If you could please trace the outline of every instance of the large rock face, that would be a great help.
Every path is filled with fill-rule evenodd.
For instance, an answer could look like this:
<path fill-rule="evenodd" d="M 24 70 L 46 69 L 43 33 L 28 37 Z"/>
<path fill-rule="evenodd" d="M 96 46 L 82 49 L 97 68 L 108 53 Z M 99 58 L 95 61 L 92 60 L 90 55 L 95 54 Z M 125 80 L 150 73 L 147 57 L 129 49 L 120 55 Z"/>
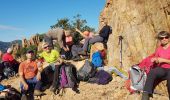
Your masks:
<path fill-rule="evenodd" d="M 100 24 L 104 19 L 108 20 L 108 24 L 112 27 L 113 32 L 110 36 L 108 43 L 108 57 L 109 65 L 120 66 L 120 45 L 118 45 L 119 38 L 118 38 L 121 34 L 123 37 L 123 48 L 122 52 L 123 60 L 123 65 L 125 69 L 132 65 L 133 64 L 137 63 L 142 60 L 142 59 L 148 55 L 152 54 L 157 46 L 157 41 L 155 37 L 157 33 L 163 30 L 168 31 L 170 30 L 170 0 L 107 0 L 105 7 L 101 13 L 100 18 Z"/>

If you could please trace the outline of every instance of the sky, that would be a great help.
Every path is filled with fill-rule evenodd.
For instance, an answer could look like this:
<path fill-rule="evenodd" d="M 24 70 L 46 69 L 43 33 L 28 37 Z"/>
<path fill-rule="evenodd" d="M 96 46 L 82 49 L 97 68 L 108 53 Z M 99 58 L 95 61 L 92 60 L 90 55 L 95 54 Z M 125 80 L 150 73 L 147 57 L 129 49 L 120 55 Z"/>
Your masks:
<path fill-rule="evenodd" d="M 87 21 L 87 25 L 88 25 L 96 29 L 98 28 L 99 21 L 99 17 L 100 13 L 103 9 L 105 4 L 105 0 L 1 0 L 0 7 L 0 41 L 8 42 L 11 41 L 18 39 L 23 39 L 24 37 L 28 39 L 34 34 L 39 33 L 43 33 L 47 32 L 50 28 L 50 26 L 55 24 L 56 23 L 58 19 L 65 18 L 69 18 L 71 21 L 75 15 L 80 14 L 82 19 L 84 19 Z"/>

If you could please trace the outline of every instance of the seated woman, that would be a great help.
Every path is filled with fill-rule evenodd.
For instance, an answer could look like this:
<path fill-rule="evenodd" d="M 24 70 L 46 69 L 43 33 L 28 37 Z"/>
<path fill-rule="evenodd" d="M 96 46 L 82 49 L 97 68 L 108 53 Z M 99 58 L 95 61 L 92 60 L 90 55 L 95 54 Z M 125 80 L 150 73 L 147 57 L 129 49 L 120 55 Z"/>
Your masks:
<path fill-rule="evenodd" d="M 148 75 L 144 88 L 142 96 L 142 100 L 149 100 L 150 95 L 153 93 L 154 88 L 155 80 L 161 79 L 162 80 L 167 80 L 167 85 L 169 96 L 170 94 L 170 35 L 169 33 L 165 31 L 161 31 L 157 36 L 157 37 L 159 40 L 161 45 L 157 48 L 155 52 L 155 56 L 151 59 L 151 62 L 155 63 L 153 69 L 152 68 Z M 169 97 L 170 99 L 170 96 Z"/>

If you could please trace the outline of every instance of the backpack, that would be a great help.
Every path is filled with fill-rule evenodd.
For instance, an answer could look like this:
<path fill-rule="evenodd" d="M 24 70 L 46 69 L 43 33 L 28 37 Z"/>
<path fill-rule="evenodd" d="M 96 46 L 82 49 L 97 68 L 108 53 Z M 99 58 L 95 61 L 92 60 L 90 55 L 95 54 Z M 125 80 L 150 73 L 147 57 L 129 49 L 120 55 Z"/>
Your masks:
<path fill-rule="evenodd" d="M 73 87 L 77 86 L 77 82 L 78 84 L 77 79 L 77 72 L 75 67 L 73 67 L 75 66 L 70 63 L 66 63 L 65 66 L 65 70 L 67 78 L 67 83 L 68 81 L 67 86 L 67 87 L 71 88 L 75 88 Z"/>
<path fill-rule="evenodd" d="M 15 74 L 16 74 L 14 70 L 9 62 L 3 62 L 4 69 L 3 70 L 3 76 L 4 74 L 5 78 L 9 78 L 15 76 Z"/>
<path fill-rule="evenodd" d="M 65 70 L 65 66 L 63 64 L 60 69 L 60 73 L 59 77 L 60 87 L 62 88 L 66 87 L 67 83 L 68 83 L 66 74 Z"/>
<path fill-rule="evenodd" d="M 6 89 L 5 89 L 2 91 L 0 91 L 0 100 L 21 100 L 21 93 L 14 88 L 12 87 L 8 87 L 7 85 Z"/>
<path fill-rule="evenodd" d="M 129 74 L 129 78 L 126 82 L 126 84 L 125 84 L 127 89 L 128 89 L 130 93 L 139 92 L 143 90 L 146 80 L 147 76 L 146 72 L 140 69 L 138 65 L 133 65 L 130 69 L 128 73 Z"/>
<path fill-rule="evenodd" d="M 75 88 L 73 87 L 77 86 L 77 80 L 76 75 L 77 77 L 76 72 L 76 68 L 74 67 L 75 66 L 70 63 L 65 63 L 61 66 L 60 71 L 60 76 L 59 74 L 60 78 L 59 76 L 60 83 L 60 87 L 63 88 Z"/>
<path fill-rule="evenodd" d="M 100 85 L 104 85 L 109 83 L 112 79 L 111 73 L 110 75 L 108 72 L 107 72 L 103 70 L 99 70 L 95 75 L 95 76 L 89 79 L 88 82 L 91 83 L 96 83 Z"/>
<path fill-rule="evenodd" d="M 72 58 L 72 54 L 71 51 L 64 51 L 64 49 L 62 47 L 60 52 L 61 58 L 68 60 L 70 60 Z"/>
<path fill-rule="evenodd" d="M 77 73 L 77 77 L 79 81 L 88 81 L 89 79 L 90 78 L 94 76 L 96 72 L 96 68 L 93 67 L 91 63 L 91 62 L 88 61 L 90 60 L 85 60 L 85 64 L 81 67 Z"/>
<path fill-rule="evenodd" d="M 98 51 L 92 54 L 92 62 L 93 66 L 97 68 L 98 67 L 102 67 L 103 63 L 103 61 L 101 55 L 99 51 Z"/>

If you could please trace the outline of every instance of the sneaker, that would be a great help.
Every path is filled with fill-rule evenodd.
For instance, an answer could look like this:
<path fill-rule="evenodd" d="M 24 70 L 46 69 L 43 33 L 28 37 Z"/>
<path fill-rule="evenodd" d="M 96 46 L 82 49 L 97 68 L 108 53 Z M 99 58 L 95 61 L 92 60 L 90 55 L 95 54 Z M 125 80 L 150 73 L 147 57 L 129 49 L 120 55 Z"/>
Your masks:
<path fill-rule="evenodd" d="M 45 94 L 39 90 L 34 90 L 34 96 L 40 96 Z"/>

